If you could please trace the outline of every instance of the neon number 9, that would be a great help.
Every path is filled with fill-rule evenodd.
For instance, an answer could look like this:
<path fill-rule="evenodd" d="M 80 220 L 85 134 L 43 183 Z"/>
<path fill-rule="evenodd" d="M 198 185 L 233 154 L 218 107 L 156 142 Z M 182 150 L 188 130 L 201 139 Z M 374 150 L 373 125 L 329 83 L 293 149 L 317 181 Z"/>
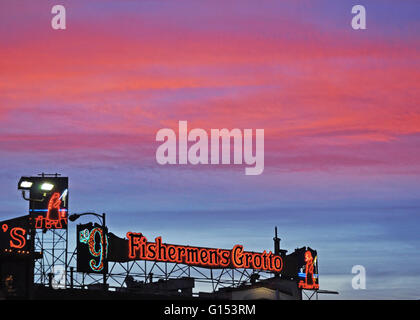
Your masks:
<path fill-rule="evenodd" d="M 97 271 L 98 272 L 103 270 L 104 266 L 104 260 L 106 256 L 107 252 L 107 240 L 104 236 L 103 230 L 99 228 L 93 228 L 90 234 L 89 241 L 88 240 L 90 254 L 95 257 L 99 257 L 99 260 L 97 264 L 96 263 L 95 259 L 91 259 L 89 263 L 90 266 L 93 271 Z M 98 250 L 96 250 L 96 238 L 95 238 L 97 233 L 99 234 L 100 238 L 99 247 L 101 248 Z"/>

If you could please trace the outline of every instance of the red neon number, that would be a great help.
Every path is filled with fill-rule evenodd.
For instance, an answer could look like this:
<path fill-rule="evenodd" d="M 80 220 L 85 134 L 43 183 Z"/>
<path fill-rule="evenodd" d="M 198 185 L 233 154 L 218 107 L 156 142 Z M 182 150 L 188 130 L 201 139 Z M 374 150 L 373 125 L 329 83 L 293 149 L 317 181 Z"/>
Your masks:
<path fill-rule="evenodd" d="M 305 252 L 305 260 L 306 264 L 305 269 L 305 281 L 301 280 L 299 283 L 299 288 L 308 289 L 319 289 L 319 284 L 316 283 L 316 280 L 314 276 L 314 263 L 312 255 L 310 251 L 309 250 Z"/>

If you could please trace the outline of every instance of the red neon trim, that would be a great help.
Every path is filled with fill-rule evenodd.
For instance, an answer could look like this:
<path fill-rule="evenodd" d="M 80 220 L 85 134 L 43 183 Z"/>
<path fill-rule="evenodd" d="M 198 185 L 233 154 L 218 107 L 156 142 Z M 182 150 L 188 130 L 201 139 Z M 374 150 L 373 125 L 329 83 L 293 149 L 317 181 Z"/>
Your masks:
<path fill-rule="evenodd" d="M 99 265 L 95 263 L 97 262 L 93 259 L 90 260 L 89 265 L 93 271 L 101 271 L 104 267 L 104 260 L 106 256 L 107 252 L 107 240 L 102 229 L 100 228 L 95 228 L 91 230 L 90 235 L 88 242 L 89 250 L 92 256 L 96 257 L 100 257 Z M 96 241 L 95 239 L 96 233 L 99 233 L 101 240 L 101 250 L 97 251 L 95 247 Z"/>
<path fill-rule="evenodd" d="M 12 240 L 10 240 L 10 247 L 13 248 L 19 249 L 23 248 L 26 244 L 26 237 L 25 239 L 26 230 L 22 228 L 18 227 L 14 227 L 16 228 L 11 229 L 10 234 L 10 238 L 11 236 Z"/>
<path fill-rule="evenodd" d="M 176 263 L 213 268 L 224 268 L 228 267 L 239 268 L 249 268 L 276 272 L 277 273 L 281 271 L 283 267 L 283 262 L 281 257 L 273 254 L 272 252 L 254 253 L 244 251 L 242 245 L 235 245 L 232 250 L 175 245 L 162 243 L 161 237 L 157 237 L 154 242 L 147 242 L 147 238 L 140 233 L 128 232 L 126 235 L 128 239 L 128 255 L 129 259 L 133 259 Z"/>
<path fill-rule="evenodd" d="M 316 280 L 314 276 L 314 263 L 313 258 L 311 253 L 308 249 L 305 253 L 305 260 L 306 264 L 305 269 L 305 281 L 303 280 L 302 279 L 299 283 L 299 288 L 306 289 L 319 289 L 319 284 L 316 283 Z"/>
<path fill-rule="evenodd" d="M 63 223 L 67 225 L 67 218 L 65 209 L 61 209 L 61 205 L 62 201 L 60 199 L 60 193 L 56 192 L 51 196 L 48 205 L 48 210 L 45 219 L 41 214 L 35 218 L 36 223 L 35 226 L 36 229 L 63 229 Z"/>

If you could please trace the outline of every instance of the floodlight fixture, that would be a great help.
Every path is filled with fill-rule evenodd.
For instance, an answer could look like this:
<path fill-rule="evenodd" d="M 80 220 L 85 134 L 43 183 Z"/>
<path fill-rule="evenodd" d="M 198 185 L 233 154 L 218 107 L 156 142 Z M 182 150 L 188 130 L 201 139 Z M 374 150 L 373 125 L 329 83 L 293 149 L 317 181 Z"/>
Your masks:
<path fill-rule="evenodd" d="M 23 177 L 25 176 L 21 177 L 18 183 L 18 190 L 30 190 L 32 188 L 33 184 L 33 179 L 29 177 Z"/>
<path fill-rule="evenodd" d="M 32 187 L 33 183 L 34 182 L 24 180 L 24 181 L 21 182 L 19 186 L 19 188 L 24 189 L 28 189 Z"/>
<path fill-rule="evenodd" d="M 51 191 L 54 187 L 54 185 L 48 182 L 44 182 L 41 186 L 41 190 L 46 191 Z"/>

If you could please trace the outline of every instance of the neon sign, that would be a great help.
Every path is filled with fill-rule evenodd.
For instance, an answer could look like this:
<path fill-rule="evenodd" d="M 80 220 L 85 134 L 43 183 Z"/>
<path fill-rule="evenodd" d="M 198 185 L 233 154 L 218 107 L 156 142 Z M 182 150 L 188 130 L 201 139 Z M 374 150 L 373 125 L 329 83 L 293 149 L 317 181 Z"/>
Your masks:
<path fill-rule="evenodd" d="M 107 272 L 107 267 L 106 260 L 108 253 L 108 237 L 104 233 L 102 227 L 90 223 L 77 226 L 77 269 L 79 272 L 94 273 L 103 273 Z"/>
<path fill-rule="evenodd" d="M 67 225 L 67 218 L 66 213 L 67 209 L 61 208 L 62 204 L 62 196 L 59 192 L 54 192 L 49 200 L 48 205 L 46 216 L 40 215 L 35 218 L 35 229 L 61 229 Z"/>
<path fill-rule="evenodd" d="M 29 190 L 29 198 L 35 201 L 29 201 L 29 209 L 31 228 L 47 230 L 52 229 L 67 229 L 68 225 L 67 217 L 68 213 L 69 194 L 68 189 L 68 178 L 64 177 L 54 176 L 55 177 L 41 175 L 37 177 L 28 177 L 28 180 L 32 182 L 32 186 Z"/>
<path fill-rule="evenodd" d="M 90 233 L 88 229 L 85 229 L 79 232 L 79 241 L 86 244 L 88 243 L 90 235 Z"/>
<path fill-rule="evenodd" d="M 20 249 L 24 247 L 26 244 L 26 238 L 25 236 L 27 231 L 24 229 L 20 227 L 15 227 L 10 230 L 9 234 L 10 238 L 11 238 L 9 242 L 10 248 Z M 4 223 L 2 227 L 3 232 L 7 232 L 9 228 L 8 224 Z"/>
<path fill-rule="evenodd" d="M 14 227 L 16 228 L 12 228 L 10 232 L 10 237 L 12 238 L 10 241 L 10 247 L 13 248 L 18 249 L 22 249 L 26 244 L 26 239 L 25 234 L 26 236 L 26 230 L 22 228 L 18 227 Z"/>
<path fill-rule="evenodd" d="M 140 233 L 128 232 L 127 235 L 128 241 L 128 258 L 132 260 L 143 260 L 178 263 L 195 266 L 211 268 L 238 268 L 255 269 L 280 273 L 283 267 L 283 261 L 281 257 L 270 252 L 257 253 L 244 251 L 243 246 L 239 245 L 235 245 L 232 250 L 185 246 L 162 243 L 161 237 L 157 237 L 154 242 L 148 242 L 146 238 Z"/>
<path fill-rule="evenodd" d="M 90 232 L 89 241 L 88 239 L 89 250 L 90 254 L 94 257 L 99 257 L 99 261 L 97 264 L 94 259 L 89 260 L 89 265 L 92 270 L 98 272 L 102 271 L 104 268 L 104 262 L 108 249 L 107 251 L 108 242 L 106 237 L 103 232 L 102 228 L 95 228 Z M 100 249 L 96 251 L 96 234 L 99 234 L 100 238 L 99 245 Z"/>
<path fill-rule="evenodd" d="M 313 290 L 319 289 L 319 284 L 317 283 L 317 279 L 314 272 L 315 272 L 315 268 L 316 262 L 317 257 L 313 258 L 312 255 L 311 251 L 307 250 L 305 253 L 305 272 L 304 274 L 305 280 L 300 280 L 298 284 L 299 288 Z"/>
<path fill-rule="evenodd" d="M 0 223 L 1 227 L 0 232 L 0 247 L 1 251 L 6 253 L 21 254 L 30 254 L 27 248 L 28 242 L 27 238 L 28 232 L 28 217 L 24 216 L 4 221 Z"/>

